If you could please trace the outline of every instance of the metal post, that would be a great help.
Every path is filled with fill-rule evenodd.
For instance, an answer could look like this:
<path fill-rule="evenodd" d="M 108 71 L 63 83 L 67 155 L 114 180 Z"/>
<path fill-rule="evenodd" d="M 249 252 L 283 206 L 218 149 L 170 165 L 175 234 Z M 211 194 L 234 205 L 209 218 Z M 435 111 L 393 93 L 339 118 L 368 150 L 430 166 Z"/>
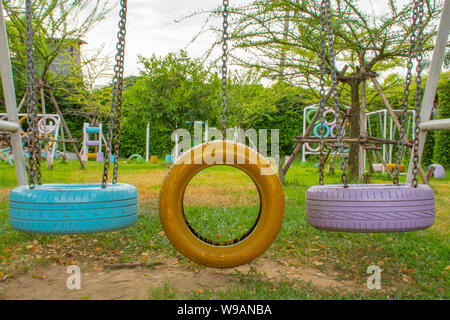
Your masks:
<path fill-rule="evenodd" d="M 446 49 L 447 41 L 450 30 L 450 0 L 445 0 L 443 10 L 440 21 L 439 28 L 436 40 L 429 73 L 423 98 L 420 115 L 421 122 L 430 120 L 434 102 L 435 96 Z M 419 164 L 421 161 L 422 155 L 427 133 L 425 130 L 421 130 L 419 137 L 419 148 L 418 152 L 419 160 Z M 413 153 L 411 156 L 406 183 L 411 183 L 413 179 Z"/>
<path fill-rule="evenodd" d="M 146 152 L 145 161 L 148 162 L 149 162 L 149 149 L 150 133 L 150 125 L 148 122 L 146 129 Z"/>
<path fill-rule="evenodd" d="M 3 14 L 3 8 L 1 0 L 0 2 L 0 66 L 1 76 L 8 120 L 17 124 L 19 123 L 17 113 L 17 105 L 15 93 L 9 49 L 5 22 Z M 13 152 L 15 163 L 17 182 L 19 186 L 27 185 L 27 175 L 21 136 L 20 130 L 10 133 Z"/>
<path fill-rule="evenodd" d="M 384 115 L 383 132 L 383 138 L 386 139 L 387 137 L 387 109 L 385 109 L 384 111 Z M 387 149 L 386 151 L 386 146 L 384 143 L 382 149 L 383 150 L 382 157 L 384 162 L 386 158 Z M 385 167 L 387 166 L 383 166 L 383 174 L 385 171 Z M 390 171 L 388 170 L 387 170 L 388 172 Z"/>

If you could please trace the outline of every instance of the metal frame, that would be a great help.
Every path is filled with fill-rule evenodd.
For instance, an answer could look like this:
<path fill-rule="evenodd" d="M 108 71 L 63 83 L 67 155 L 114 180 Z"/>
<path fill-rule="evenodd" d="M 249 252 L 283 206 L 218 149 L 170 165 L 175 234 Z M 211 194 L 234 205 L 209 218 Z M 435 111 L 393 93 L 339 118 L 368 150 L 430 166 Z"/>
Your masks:
<path fill-rule="evenodd" d="M 380 128 L 383 128 L 382 137 L 384 139 L 388 139 L 387 134 L 389 131 L 389 140 L 395 140 L 396 124 L 395 126 L 394 120 L 389 114 L 387 109 L 377 110 L 378 111 L 369 112 L 365 114 L 365 120 L 367 129 L 371 134 L 372 130 L 370 118 L 372 116 L 377 115 L 380 123 Z M 391 144 L 388 146 L 384 143 L 382 146 L 382 156 L 384 160 L 388 163 L 392 163 L 392 157 L 394 145 Z M 409 114 L 409 119 L 408 121 L 412 124 L 405 133 L 409 137 L 411 131 L 411 139 L 414 139 L 415 124 L 413 120 L 415 115 L 415 110 L 407 110 L 407 114 Z M 366 168 L 366 162 L 367 156 L 365 153 L 363 162 L 364 164 L 364 171 Z M 401 113 L 403 110 L 392 110 L 392 112 L 397 113 Z M 385 174 L 386 170 L 383 166 L 382 172 Z"/>
<path fill-rule="evenodd" d="M 13 78 L 6 28 L 3 12 L 3 6 L 0 0 L 0 69 L 7 114 L 8 120 L 13 125 L 7 125 L 3 122 L 2 127 L 7 129 L 14 130 L 12 131 L 6 130 L 10 132 L 12 149 L 15 160 L 15 166 L 18 186 L 27 185 L 27 173 L 22 142 L 22 136 L 19 129 L 18 113 Z"/>

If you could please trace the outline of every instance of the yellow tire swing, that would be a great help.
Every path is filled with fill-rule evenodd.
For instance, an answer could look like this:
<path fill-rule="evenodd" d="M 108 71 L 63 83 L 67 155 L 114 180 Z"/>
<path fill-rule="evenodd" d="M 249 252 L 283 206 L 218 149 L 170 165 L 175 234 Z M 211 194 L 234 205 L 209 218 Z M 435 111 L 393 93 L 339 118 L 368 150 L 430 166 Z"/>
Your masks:
<path fill-rule="evenodd" d="M 273 242 L 278 234 L 284 218 L 284 193 L 280 180 L 273 170 L 269 161 L 256 151 L 242 144 L 224 140 L 216 140 L 196 146 L 183 154 L 175 161 L 168 173 L 162 185 L 160 196 L 159 211 L 161 223 L 169 240 L 176 249 L 189 259 L 199 264 L 211 267 L 224 268 L 238 266 L 249 262 L 261 255 Z M 259 215 L 251 228 L 233 240 L 225 241 L 211 240 L 199 234 L 189 223 L 184 212 L 183 199 L 187 186 L 192 178 L 202 170 L 217 165 L 226 165 L 234 167 L 243 171 L 253 180 L 259 193 L 260 201 Z M 228 0 L 224 0 L 223 24 L 222 109 L 222 131 L 225 132 L 225 119 L 227 96 L 226 86 L 227 76 L 227 54 Z"/>

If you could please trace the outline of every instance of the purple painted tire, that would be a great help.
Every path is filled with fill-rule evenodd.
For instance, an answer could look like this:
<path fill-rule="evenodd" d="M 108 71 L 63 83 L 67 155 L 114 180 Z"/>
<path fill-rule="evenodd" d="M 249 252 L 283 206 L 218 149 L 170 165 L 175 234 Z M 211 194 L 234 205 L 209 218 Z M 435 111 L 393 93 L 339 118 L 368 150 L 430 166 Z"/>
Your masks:
<path fill-rule="evenodd" d="M 431 226 L 434 222 L 435 216 L 435 203 L 433 190 L 426 185 L 420 185 L 416 188 L 409 185 L 376 184 L 370 185 L 365 184 L 357 185 L 353 184 L 346 188 L 341 185 L 333 185 L 313 186 L 306 191 L 306 212 L 307 222 L 312 226 L 320 230 L 364 233 L 373 232 L 400 232 L 421 230 Z"/>
<path fill-rule="evenodd" d="M 428 167 L 427 171 L 427 175 L 431 169 L 432 168 L 434 167 L 435 169 L 433 173 L 433 177 L 437 179 L 445 179 L 445 170 L 443 166 L 439 164 L 432 164 Z"/>

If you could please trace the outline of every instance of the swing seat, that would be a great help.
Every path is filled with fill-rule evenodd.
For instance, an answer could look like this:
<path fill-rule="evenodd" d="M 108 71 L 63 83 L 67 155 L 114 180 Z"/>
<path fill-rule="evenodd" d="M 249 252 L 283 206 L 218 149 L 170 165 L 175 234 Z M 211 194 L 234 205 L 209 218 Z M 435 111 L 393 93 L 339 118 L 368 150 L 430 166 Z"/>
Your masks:
<path fill-rule="evenodd" d="M 435 199 L 433 190 L 428 185 L 420 185 L 416 188 L 409 185 L 376 184 L 372 185 L 364 184 L 354 184 L 345 189 L 342 185 L 320 185 L 309 188 L 306 194 L 306 212 L 307 222 L 312 226 L 321 230 L 331 231 L 372 233 L 381 232 L 398 232 L 422 230 L 429 227 L 434 223 L 435 215 Z"/>
<path fill-rule="evenodd" d="M 172 166 L 161 187 L 159 209 L 161 223 L 168 238 L 174 247 L 181 253 L 194 262 L 211 267 L 226 268 L 238 266 L 249 262 L 263 253 L 272 243 L 278 234 L 282 224 L 285 206 L 283 189 L 279 179 L 268 161 L 256 151 L 242 144 L 231 141 L 224 141 L 216 140 L 196 146 L 181 155 Z M 254 181 L 260 196 L 260 211 L 256 222 L 246 233 L 233 240 L 227 241 L 219 241 L 208 239 L 197 233 L 186 219 L 183 206 L 183 199 L 186 188 L 190 180 L 201 171 L 214 165 L 226 165 L 234 167 L 243 171 Z M 216 161 L 209 161 L 204 156 L 213 154 Z"/>
<path fill-rule="evenodd" d="M 29 233 L 48 234 L 77 234 L 110 231 L 128 227 L 136 222 L 138 217 L 138 199 L 137 190 L 134 186 L 126 184 L 108 184 L 106 189 L 98 183 L 91 184 L 51 184 L 37 185 L 34 189 L 24 186 L 14 188 L 9 194 L 9 216 L 11 226 L 17 230 Z"/>

